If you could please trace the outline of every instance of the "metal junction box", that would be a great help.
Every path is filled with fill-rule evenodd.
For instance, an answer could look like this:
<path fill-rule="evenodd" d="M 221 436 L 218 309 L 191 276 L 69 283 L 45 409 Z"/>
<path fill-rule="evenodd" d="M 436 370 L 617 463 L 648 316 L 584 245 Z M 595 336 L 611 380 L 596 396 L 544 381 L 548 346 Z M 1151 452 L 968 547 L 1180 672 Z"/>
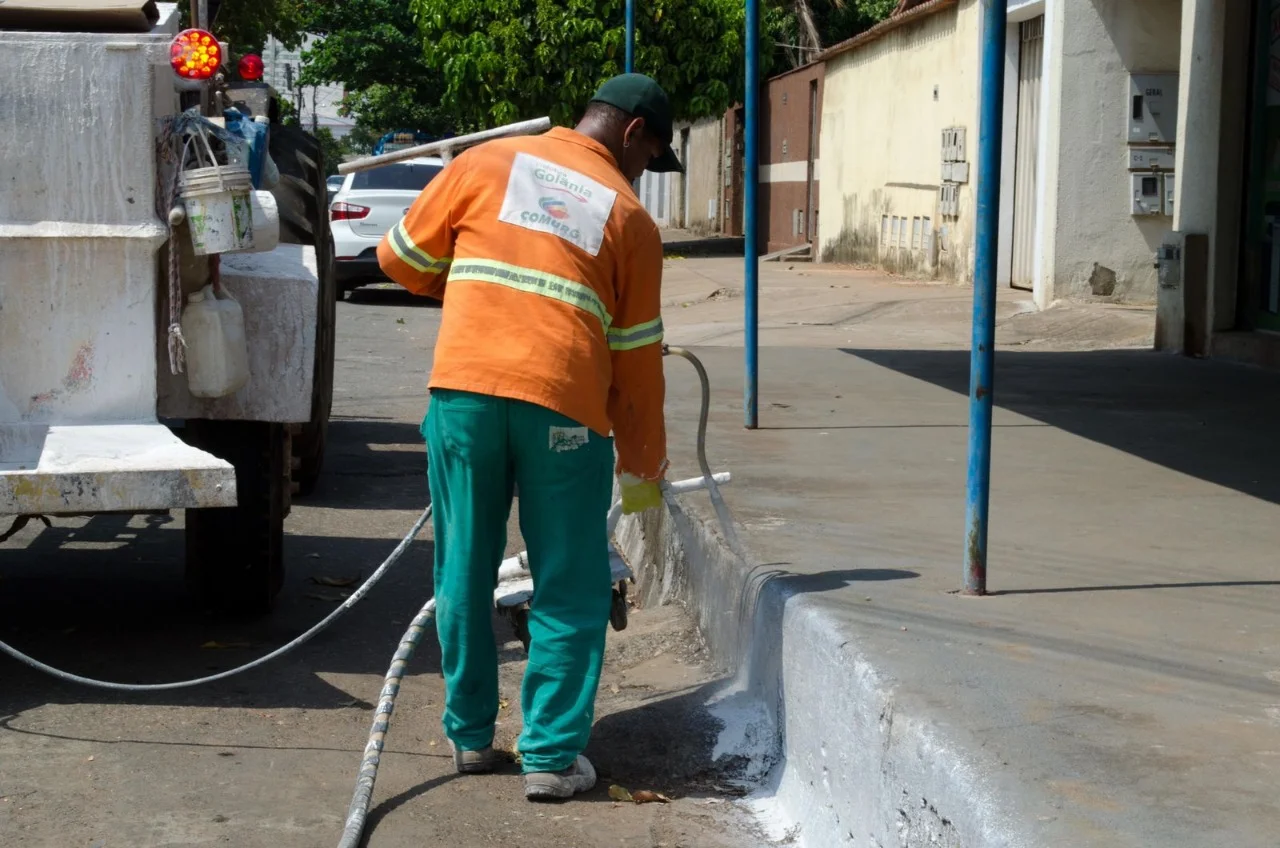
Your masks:
<path fill-rule="evenodd" d="M 1163 214 L 1163 208 L 1165 189 L 1165 176 L 1158 173 L 1131 173 L 1132 189 L 1132 203 L 1131 214 L 1135 216 L 1155 216 Z"/>
<path fill-rule="evenodd" d="M 1172 144 L 1176 141 L 1178 110 L 1179 74 L 1135 74 L 1130 77 L 1129 119 L 1128 140 L 1132 143 L 1147 143 Z"/>
<path fill-rule="evenodd" d="M 1173 147 L 1136 147 L 1129 147 L 1129 169 L 1135 171 L 1173 171 L 1175 167 L 1175 153 Z"/>

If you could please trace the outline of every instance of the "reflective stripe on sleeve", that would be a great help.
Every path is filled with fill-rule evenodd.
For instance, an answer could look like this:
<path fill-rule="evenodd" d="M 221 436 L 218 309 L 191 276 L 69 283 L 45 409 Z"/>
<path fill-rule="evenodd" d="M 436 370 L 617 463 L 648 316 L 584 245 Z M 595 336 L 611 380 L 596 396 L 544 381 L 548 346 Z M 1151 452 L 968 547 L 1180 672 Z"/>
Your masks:
<path fill-rule="evenodd" d="M 650 321 L 630 327 L 611 327 L 607 333 L 608 344 L 610 349 L 616 351 L 626 351 L 661 342 L 663 337 L 663 326 L 661 316 Z"/>
<path fill-rule="evenodd" d="M 605 333 L 609 330 L 612 319 L 596 292 L 584 284 L 541 271 L 485 259 L 467 259 L 453 262 L 448 282 L 471 280 L 491 283 L 561 301 L 594 315 L 600 322 Z"/>
<path fill-rule="evenodd" d="M 436 259 L 414 244 L 402 219 L 390 232 L 389 243 L 399 258 L 415 269 L 423 273 L 439 273 L 448 268 L 450 263 L 449 259 Z"/>

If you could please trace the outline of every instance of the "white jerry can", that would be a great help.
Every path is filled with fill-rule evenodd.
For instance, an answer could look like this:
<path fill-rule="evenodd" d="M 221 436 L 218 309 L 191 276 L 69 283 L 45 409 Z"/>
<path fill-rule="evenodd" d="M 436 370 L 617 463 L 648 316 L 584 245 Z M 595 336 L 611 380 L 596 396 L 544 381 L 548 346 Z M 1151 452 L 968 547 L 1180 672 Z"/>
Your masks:
<path fill-rule="evenodd" d="M 201 398 L 219 398 L 235 393 L 247 383 L 250 375 L 243 311 L 238 302 L 225 292 L 219 297 L 210 284 L 190 295 L 181 317 L 182 334 L 186 342 L 186 359 L 189 390 L 193 396 Z"/>

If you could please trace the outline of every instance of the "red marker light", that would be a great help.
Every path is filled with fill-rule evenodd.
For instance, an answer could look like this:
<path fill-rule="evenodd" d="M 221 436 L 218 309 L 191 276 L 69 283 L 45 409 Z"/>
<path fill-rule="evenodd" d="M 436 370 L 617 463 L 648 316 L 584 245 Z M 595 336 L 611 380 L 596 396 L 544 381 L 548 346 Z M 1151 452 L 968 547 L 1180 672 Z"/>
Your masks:
<path fill-rule="evenodd" d="M 201 81 L 212 79 L 222 64 L 221 49 L 213 35 L 202 30 L 190 29 L 178 34 L 170 45 L 170 65 L 178 76 L 190 80 Z"/>
<path fill-rule="evenodd" d="M 330 209 L 332 221 L 351 220 L 358 220 L 367 217 L 370 213 L 370 208 L 343 202 L 337 202 L 332 205 Z"/>
<path fill-rule="evenodd" d="M 263 60 L 257 55 L 250 54 L 243 57 L 240 61 L 238 67 L 239 74 L 242 80 L 247 81 L 259 81 L 263 78 L 265 69 Z"/>

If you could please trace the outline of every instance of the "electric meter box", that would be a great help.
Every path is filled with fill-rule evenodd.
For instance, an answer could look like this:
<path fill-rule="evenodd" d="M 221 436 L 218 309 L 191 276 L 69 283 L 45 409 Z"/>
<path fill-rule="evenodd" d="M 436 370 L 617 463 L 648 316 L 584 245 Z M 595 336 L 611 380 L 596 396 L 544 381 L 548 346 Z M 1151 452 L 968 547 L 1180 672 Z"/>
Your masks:
<path fill-rule="evenodd" d="M 1175 167 L 1175 153 L 1171 147 L 1129 147 L 1129 170 L 1134 171 L 1160 171 L 1164 172 L 1173 171 Z"/>
<path fill-rule="evenodd" d="M 1129 143 L 1140 143 L 1173 144 L 1176 140 L 1178 112 L 1179 74 L 1137 74 L 1130 77 L 1129 119 Z"/>
<path fill-rule="evenodd" d="M 1158 173 L 1132 173 L 1131 177 L 1132 183 L 1132 203 L 1131 214 L 1135 216 L 1157 216 L 1163 214 L 1165 187 L 1165 176 Z"/>

